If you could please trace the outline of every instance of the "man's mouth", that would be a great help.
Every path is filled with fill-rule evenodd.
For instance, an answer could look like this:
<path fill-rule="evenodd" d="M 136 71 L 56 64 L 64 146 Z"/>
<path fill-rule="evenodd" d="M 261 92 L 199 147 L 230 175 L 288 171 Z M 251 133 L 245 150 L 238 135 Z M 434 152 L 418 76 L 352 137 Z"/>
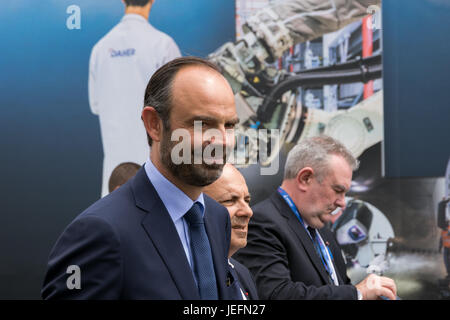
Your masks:
<path fill-rule="evenodd" d="M 243 236 L 246 236 L 247 234 L 247 226 L 243 225 L 236 225 L 232 226 L 233 231 Z"/>
<path fill-rule="evenodd" d="M 341 209 L 340 207 L 337 207 L 332 210 L 330 212 L 331 215 L 335 215 L 339 213 Z"/>
<path fill-rule="evenodd" d="M 204 157 L 203 162 L 204 163 L 207 165 L 220 165 L 224 164 L 224 162 L 223 158 L 214 158 L 216 157 L 208 158 Z"/>

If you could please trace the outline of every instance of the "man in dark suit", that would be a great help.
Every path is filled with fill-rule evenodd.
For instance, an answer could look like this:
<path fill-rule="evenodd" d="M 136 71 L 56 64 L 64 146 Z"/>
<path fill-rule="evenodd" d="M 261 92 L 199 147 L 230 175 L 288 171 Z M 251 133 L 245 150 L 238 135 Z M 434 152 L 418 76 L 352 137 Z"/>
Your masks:
<path fill-rule="evenodd" d="M 200 162 L 193 161 L 194 155 L 202 155 L 206 148 L 222 149 L 234 145 L 233 127 L 238 122 L 231 88 L 215 66 L 199 58 L 187 57 L 173 60 L 159 69 L 152 77 L 146 89 L 142 117 L 151 147 L 150 157 L 134 177 L 115 191 L 95 203 L 78 216 L 64 231 L 51 252 L 42 292 L 43 299 L 238 299 L 230 283 L 230 270 L 227 259 L 230 237 L 230 219 L 226 209 L 202 193 L 203 187 L 215 181 L 222 172 L 224 159 L 210 156 L 209 165 L 202 157 Z M 176 129 L 183 137 L 183 161 L 179 161 L 179 152 L 172 152 L 178 145 L 170 138 Z M 205 127 L 214 129 L 223 134 L 205 139 L 201 132 Z M 204 122 L 198 135 L 197 121 Z"/>
<path fill-rule="evenodd" d="M 239 249 L 245 247 L 247 243 L 247 238 L 248 224 L 253 214 L 250 205 L 250 195 L 244 178 L 240 172 L 231 164 L 227 163 L 224 167 L 222 174 L 215 182 L 204 188 L 204 192 L 212 198 L 227 208 L 230 215 L 232 232 L 231 237 L 229 252 L 228 251 L 229 263 L 235 281 L 237 278 L 236 286 L 240 292 L 243 300 L 249 299 L 254 300 L 258 300 L 257 290 L 252 276 L 247 268 L 232 257 Z"/>
<path fill-rule="evenodd" d="M 358 167 L 358 162 L 342 144 L 326 135 L 307 139 L 295 146 L 289 153 L 285 167 L 284 179 L 280 188 L 268 199 L 252 207 L 254 214 L 249 226 L 247 246 L 237 252 L 236 259 L 248 267 L 256 281 L 259 297 L 263 299 L 375 299 L 382 296 L 392 299 L 396 299 L 396 287 L 394 281 L 388 278 L 371 275 L 355 286 L 351 285 L 346 273 L 346 268 L 340 249 L 331 232 L 324 227 L 326 222 L 330 221 L 331 213 L 339 207 L 345 207 L 345 194 L 351 186 L 352 172 Z"/>

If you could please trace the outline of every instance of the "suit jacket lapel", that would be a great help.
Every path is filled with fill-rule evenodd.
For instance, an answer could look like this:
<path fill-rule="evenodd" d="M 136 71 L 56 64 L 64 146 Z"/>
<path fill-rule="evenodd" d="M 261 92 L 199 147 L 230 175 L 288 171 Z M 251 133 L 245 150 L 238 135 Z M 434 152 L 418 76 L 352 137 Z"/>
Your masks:
<path fill-rule="evenodd" d="M 279 211 L 288 221 L 289 226 L 299 239 L 308 255 L 311 261 L 325 283 L 329 284 L 330 282 L 328 275 L 324 266 L 313 244 L 311 239 L 306 230 L 299 220 L 297 218 L 288 205 L 277 191 L 272 195 L 272 200 Z"/>
<path fill-rule="evenodd" d="M 227 271 L 226 267 L 228 264 L 226 259 L 227 255 L 227 252 L 224 252 L 224 248 L 219 244 L 217 235 L 222 235 L 225 231 L 225 226 L 218 230 L 218 224 L 213 221 L 211 215 L 214 215 L 214 212 L 211 212 L 211 208 L 208 209 L 208 202 L 205 198 L 205 226 L 211 248 L 214 267 L 215 274 L 218 287 L 219 299 L 229 299 L 228 288 L 226 287 L 226 283 Z"/>
<path fill-rule="evenodd" d="M 142 225 L 155 247 L 158 251 L 173 279 L 175 284 L 179 291 L 182 299 L 200 299 L 197 286 L 180 239 L 172 220 L 164 205 L 153 186 L 146 175 L 144 168 L 140 168 L 133 181 L 132 187 L 135 197 L 136 205 L 147 212 L 142 221 Z"/>

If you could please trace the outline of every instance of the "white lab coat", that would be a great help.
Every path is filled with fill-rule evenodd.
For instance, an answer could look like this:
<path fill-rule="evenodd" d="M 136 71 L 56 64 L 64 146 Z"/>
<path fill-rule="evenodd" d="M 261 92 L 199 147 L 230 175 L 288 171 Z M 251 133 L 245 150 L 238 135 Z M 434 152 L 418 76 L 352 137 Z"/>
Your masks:
<path fill-rule="evenodd" d="M 142 16 L 135 14 L 126 14 L 119 23 L 102 38 L 92 49 L 89 67 L 89 100 L 91 111 L 99 116 L 104 156 L 103 166 L 102 197 L 108 193 L 108 184 L 111 173 L 116 166 L 123 162 L 134 162 L 142 166 L 150 154 L 145 130 L 141 118 L 144 101 L 144 93 L 149 80 L 154 72 L 161 66 L 167 62 L 181 56 L 180 51 L 173 39 L 166 34 L 156 29 Z"/>

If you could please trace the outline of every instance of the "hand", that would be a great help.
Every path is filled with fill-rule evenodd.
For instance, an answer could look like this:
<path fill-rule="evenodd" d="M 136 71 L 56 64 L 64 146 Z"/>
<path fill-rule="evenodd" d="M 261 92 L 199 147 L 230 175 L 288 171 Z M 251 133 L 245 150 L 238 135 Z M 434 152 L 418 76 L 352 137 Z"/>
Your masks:
<path fill-rule="evenodd" d="M 374 274 L 370 274 L 372 275 L 367 276 L 364 280 L 355 286 L 361 292 L 363 296 L 363 300 L 372 300 L 381 299 L 378 297 L 382 296 L 386 297 L 391 300 L 396 300 L 397 294 L 397 289 L 395 283 L 392 279 L 386 277 L 378 276 Z"/>

